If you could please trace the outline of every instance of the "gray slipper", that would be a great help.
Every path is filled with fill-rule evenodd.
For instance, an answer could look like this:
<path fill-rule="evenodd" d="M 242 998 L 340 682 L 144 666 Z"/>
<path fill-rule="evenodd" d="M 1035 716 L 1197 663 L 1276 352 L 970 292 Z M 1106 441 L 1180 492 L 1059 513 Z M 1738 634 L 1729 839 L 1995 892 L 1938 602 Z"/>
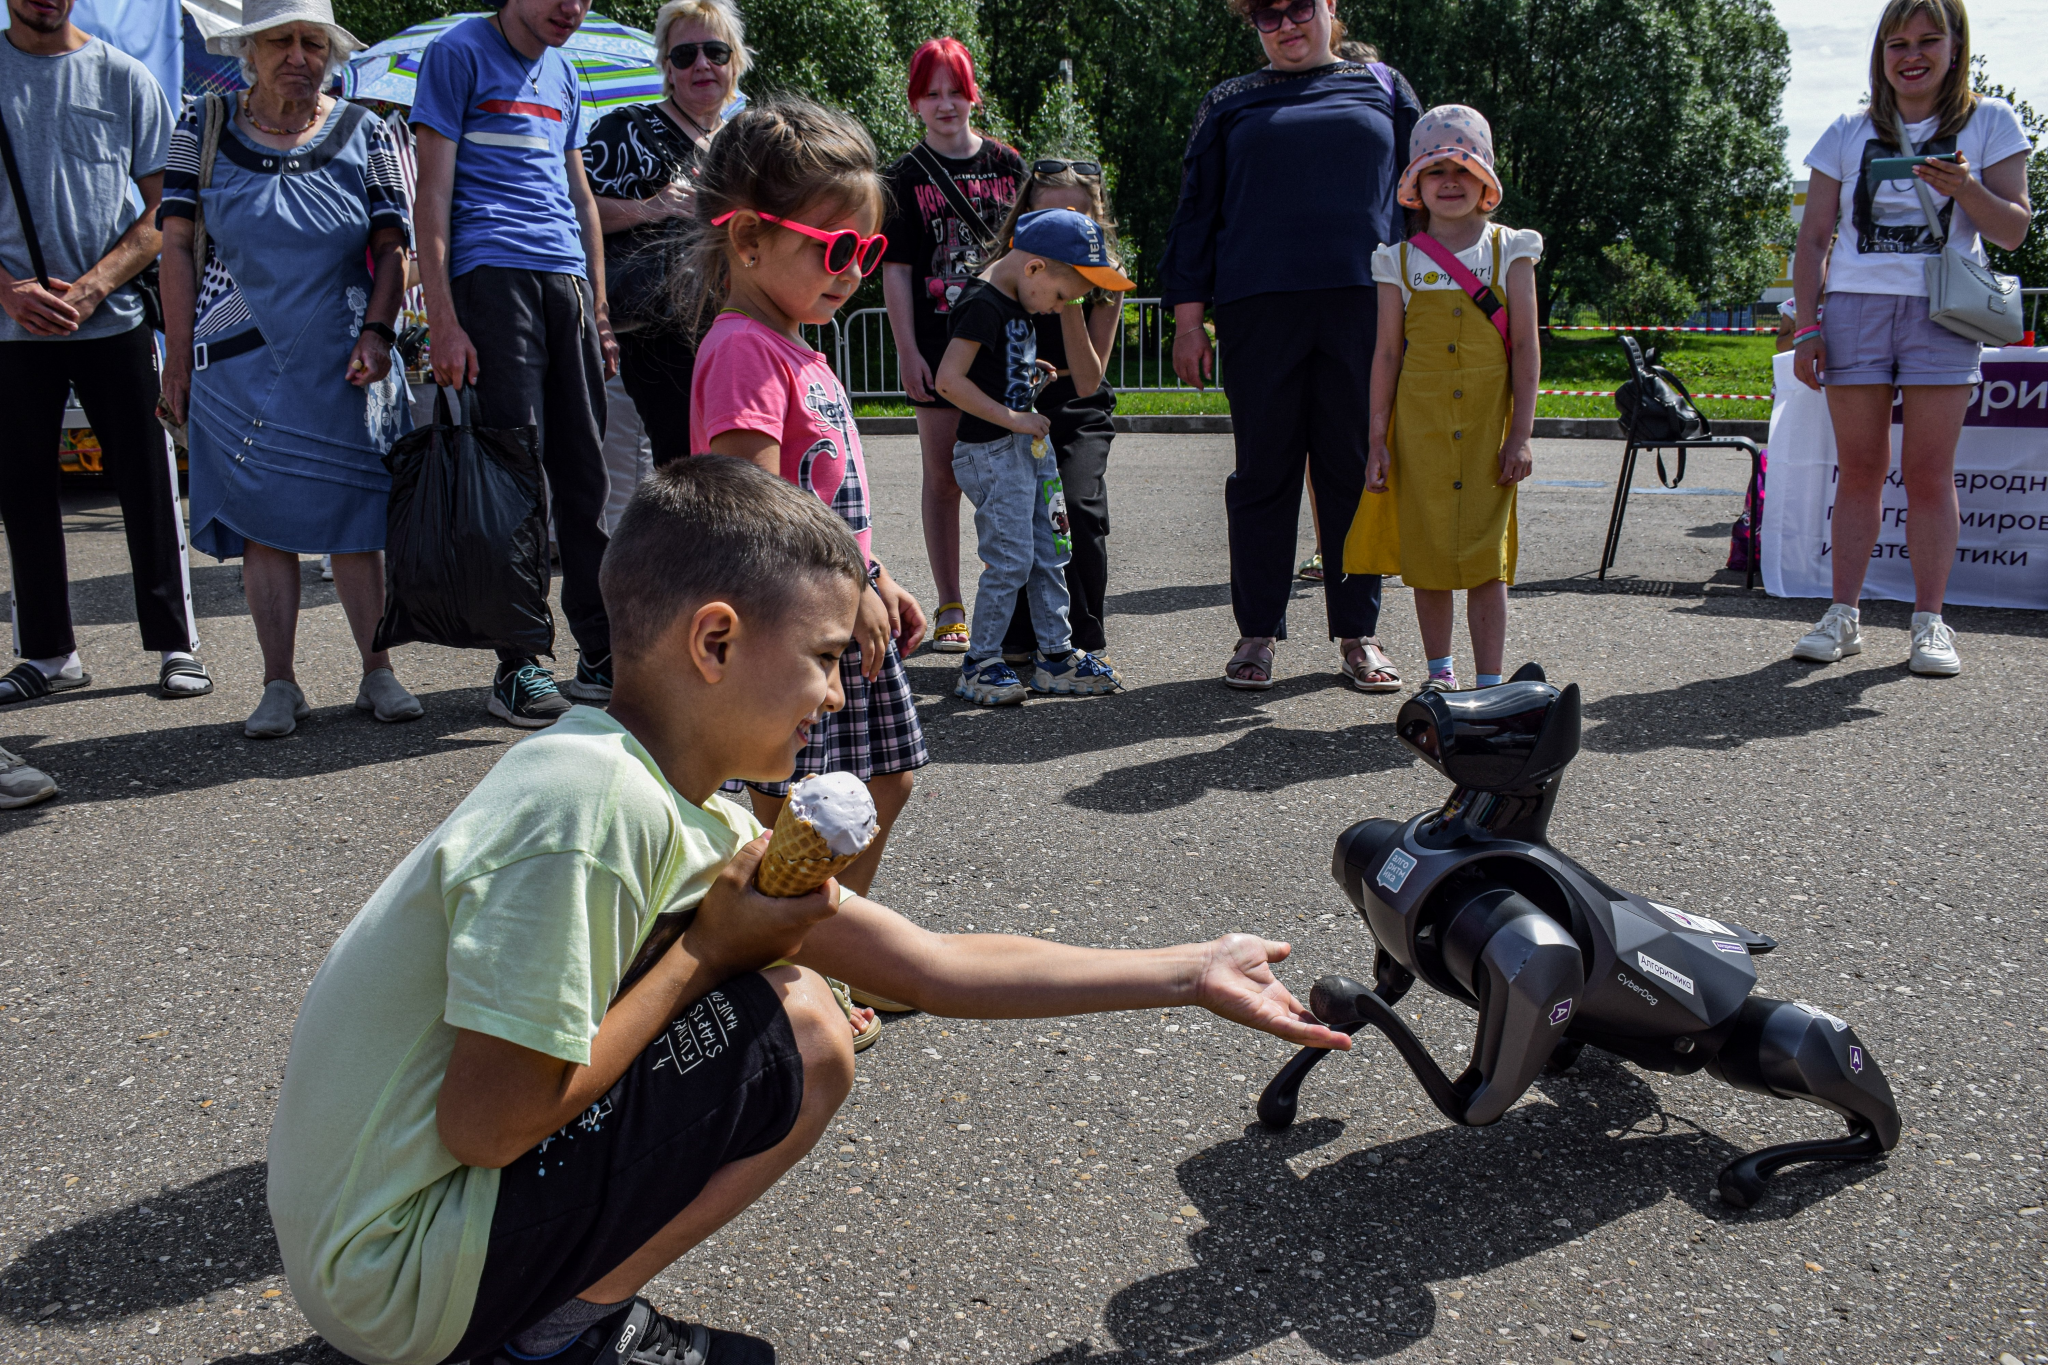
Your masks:
<path fill-rule="evenodd" d="M 373 712 L 377 721 L 391 723 L 414 720 L 423 716 L 423 707 L 416 697 L 398 683 L 392 669 L 380 668 L 364 674 L 355 703 L 356 710 Z"/>
<path fill-rule="evenodd" d="M 254 739 L 280 738 L 292 734 L 298 721 L 310 717 L 310 710 L 299 687 L 295 683 L 279 679 L 266 684 L 261 702 L 245 723 L 244 736 Z"/>

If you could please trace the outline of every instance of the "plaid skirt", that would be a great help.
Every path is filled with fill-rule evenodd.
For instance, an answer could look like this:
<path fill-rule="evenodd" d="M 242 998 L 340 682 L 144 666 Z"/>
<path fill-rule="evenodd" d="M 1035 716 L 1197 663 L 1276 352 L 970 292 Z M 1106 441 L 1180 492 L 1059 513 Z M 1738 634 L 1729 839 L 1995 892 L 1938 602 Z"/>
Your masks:
<path fill-rule="evenodd" d="M 799 752 L 791 781 L 768 783 L 729 781 L 722 789 L 735 796 L 750 788 L 773 798 L 785 797 L 794 779 L 829 772 L 849 772 L 865 782 L 875 775 L 911 771 L 930 762 L 911 689 L 897 649 L 892 642 L 881 670 L 871 683 L 862 677 L 860 647 L 852 645 L 841 658 L 840 675 L 846 703 L 838 712 L 826 714 L 812 730 L 808 744 Z"/>

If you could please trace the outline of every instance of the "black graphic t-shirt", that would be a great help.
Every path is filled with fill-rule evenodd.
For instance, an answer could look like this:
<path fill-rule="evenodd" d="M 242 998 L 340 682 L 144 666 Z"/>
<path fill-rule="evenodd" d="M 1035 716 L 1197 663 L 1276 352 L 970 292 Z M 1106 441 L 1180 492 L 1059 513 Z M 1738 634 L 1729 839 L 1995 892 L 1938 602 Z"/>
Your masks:
<path fill-rule="evenodd" d="M 626 105 L 598 120 L 583 151 L 586 173 L 593 193 L 600 197 L 638 201 L 650 198 L 669 184 L 693 180 L 703 154 L 691 137 L 652 105 Z M 681 220 L 670 219 L 663 222 L 644 224 L 605 236 L 607 259 L 617 259 L 662 237 L 681 232 Z"/>
<path fill-rule="evenodd" d="M 970 281 L 950 312 L 950 337 L 977 342 L 980 346 L 968 370 L 968 379 L 987 396 L 1015 412 L 1032 410 L 1035 378 L 1038 372 L 1036 328 L 1032 317 L 1019 303 L 985 280 Z M 957 440 L 973 444 L 996 440 L 1013 433 L 963 411 Z"/>
<path fill-rule="evenodd" d="M 885 261 L 911 266 L 913 275 L 913 313 L 920 350 L 931 356 L 941 352 L 948 335 L 947 316 L 989 260 L 976 241 L 976 234 L 960 221 L 942 192 L 916 158 L 906 154 L 885 171 L 893 207 L 883 229 L 888 239 Z M 998 231 L 1025 179 L 1025 166 L 1018 151 L 986 137 L 973 157 L 958 159 L 931 154 L 948 173 L 988 230 Z"/>

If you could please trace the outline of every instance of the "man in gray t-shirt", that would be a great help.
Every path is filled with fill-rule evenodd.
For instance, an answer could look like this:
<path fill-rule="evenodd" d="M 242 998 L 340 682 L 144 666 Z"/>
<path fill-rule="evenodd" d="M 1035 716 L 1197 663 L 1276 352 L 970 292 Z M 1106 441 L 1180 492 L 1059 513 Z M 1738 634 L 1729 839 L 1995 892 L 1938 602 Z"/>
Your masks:
<path fill-rule="evenodd" d="M 70 613 L 59 491 L 58 443 L 68 394 L 77 394 L 122 507 L 143 644 L 161 655 L 159 685 L 166 696 L 202 695 L 213 683 L 190 653 L 195 648 L 173 467 L 155 409 L 159 389 L 154 339 L 132 280 L 157 256 L 161 239 L 154 223 L 173 121 L 166 97 L 143 64 L 69 23 L 72 0 L 6 0 L 11 24 L 0 36 L 0 108 L 12 165 L 0 201 L 0 429 L 0 511 L 12 560 L 16 644 L 26 661 L 0 677 L 0 707 L 89 683 L 77 654 Z"/>

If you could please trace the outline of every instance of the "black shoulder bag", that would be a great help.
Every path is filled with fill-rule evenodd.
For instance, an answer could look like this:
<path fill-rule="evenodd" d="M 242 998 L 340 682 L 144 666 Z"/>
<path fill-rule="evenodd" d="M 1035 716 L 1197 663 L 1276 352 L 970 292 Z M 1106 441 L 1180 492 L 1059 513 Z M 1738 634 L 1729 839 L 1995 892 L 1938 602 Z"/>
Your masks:
<path fill-rule="evenodd" d="M 921 141 L 913 145 L 910 155 L 976 240 L 983 256 L 992 257 L 1000 251 L 1003 245 L 981 217 L 947 170 L 927 145 Z"/>
<path fill-rule="evenodd" d="M 4 117 L 0 117 L 0 158 L 4 164 L 35 278 L 47 292 L 51 286 L 37 232 L 32 218 L 10 135 Z M 142 301 L 144 321 L 155 331 L 161 332 L 164 327 L 158 262 L 153 258 L 136 277 L 126 283 L 134 285 Z"/>

